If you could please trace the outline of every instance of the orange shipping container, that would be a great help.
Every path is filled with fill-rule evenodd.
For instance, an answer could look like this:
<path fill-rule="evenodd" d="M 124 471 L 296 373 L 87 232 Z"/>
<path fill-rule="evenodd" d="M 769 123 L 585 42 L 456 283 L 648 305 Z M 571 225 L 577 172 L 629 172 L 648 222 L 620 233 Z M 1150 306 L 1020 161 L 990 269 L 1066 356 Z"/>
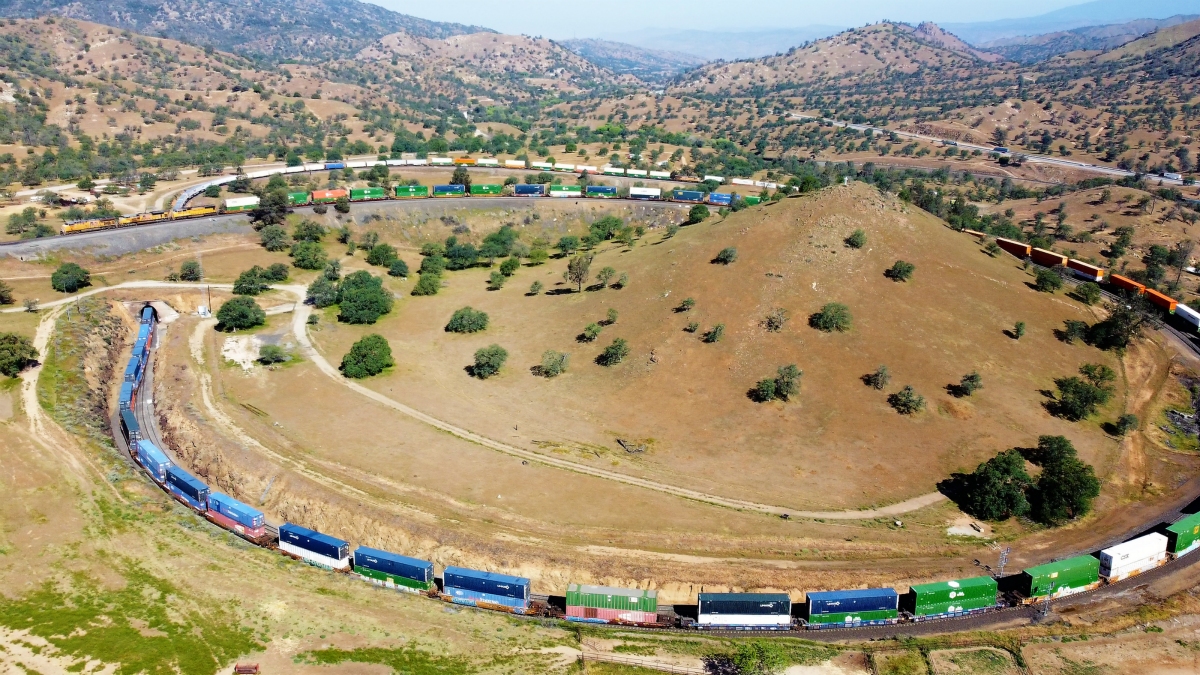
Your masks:
<path fill-rule="evenodd" d="M 476 164 L 476 160 L 472 158 L 463 157 L 461 158 L 457 158 L 453 161 L 455 165 L 466 166 L 473 166 Z"/>
<path fill-rule="evenodd" d="M 1039 248 L 1032 248 L 1030 256 L 1035 263 L 1046 267 L 1063 266 L 1067 265 L 1068 259 L 1066 256 L 1043 249 Z"/>
<path fill-rule="evenodd" d="M 1133 291 L 1137 294 L 1142 294 L 1147 288 L 1142 284 L 1117 274 L 1109 274 L 1109 284 L 1120 289 Z"/>
<path fill-rule="evenodd" d="M 1089 280 L 1098 282 L 1102 280 L 1105 272 L 1103 268 L 1095 266 L 1073 259 L 1069 259 L 1067 264 L 1069 268 L 1076 272 L 1078 276 L 1085 278 Z"/>
<path fill-rule="evenodd" d="M 1023 259 L 1029 256 L 1030 250 L 1030 245 L 1005 238 L 997 238 L 995 241 L 1000 248 L 1018 257 Z"/>
<path fill-rule="evenodd" d="M 313 191 L 312 196 L 312 202 L 317 203 L 332 202 L 342 197 L 349 197 L 349 192 L 345 189 L 334 189 L 332 190 L 321 190 Z"/>
<path fill-rule="evenodd" d="M 1150 302 L 1155 305 L 1164 309 L 1169 313 L 1174 313 L 1177 305 L 1176 300 L 1152 289 L 1145 289 L 1145 295 Z"/>

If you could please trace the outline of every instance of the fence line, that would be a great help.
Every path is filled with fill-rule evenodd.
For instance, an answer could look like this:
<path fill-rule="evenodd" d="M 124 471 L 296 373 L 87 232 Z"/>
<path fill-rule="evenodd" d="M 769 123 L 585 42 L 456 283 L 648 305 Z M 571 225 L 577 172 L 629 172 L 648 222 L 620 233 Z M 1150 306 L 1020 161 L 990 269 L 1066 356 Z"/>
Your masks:
<path fill-rule="evenodd" d="M 595 652 L 581 651 L 580 660 L 585 666 L 588 661 L 613 663 L 614 664 L 636 666 L 660 671 L 677 675 L 709 675 L 706 669 L 667 663 L 658 661 L 610 652 Z"/>

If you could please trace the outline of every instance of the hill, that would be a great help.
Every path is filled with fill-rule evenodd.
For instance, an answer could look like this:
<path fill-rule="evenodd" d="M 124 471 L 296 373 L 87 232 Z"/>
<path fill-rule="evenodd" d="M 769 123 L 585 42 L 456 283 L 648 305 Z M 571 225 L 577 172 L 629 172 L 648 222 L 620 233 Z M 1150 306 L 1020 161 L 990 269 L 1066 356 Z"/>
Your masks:
<path fill-rule="evenodd" d="M 282 0 L 90 0 L 84 2 L 70 0 L 11 0 L 0 5 L 0 16 L 27 18 L 53 14 L 110 25 L 135 32 L 173 38 L 237 53 L 273 60 L 319 61 L 351 56 L 373 40 L 402 30 L 417 37 L 440 38 L 485 31 L 489 29 L 453 23 L 440 23 L 402 14 L 356 0 L 315 0 L 299 3 Z"/>
<path fill-rule="evenodd" d="M 1128 2 L 1124 0 L 1093 0 L 1093 1 L 1067 7 L 1036 16 L 986 22 L 946 24 L 947 28 L 972 44 L 980 47 L 985 43 L 1005 38 L 1027 35 L 1037 35 L 1083 27 L 1113 24 L 1139 19 L 1161 19 L 1176 15 L 1194 13 L 1196 4 L 1191 0 L 1157 0 L 1153 2 Z"/>
<path fill-rule="evenodd" d="M 667 79 L 704 63 L 704 58 L 687 53 L 645 48 L 625 43 L 594 39 L 563 40 L 561 44 L 583 58 L 599 66 L 618 73 L 635 75 L 641 79 L 651 81 Z"/>
<path fill-rule="evenodd" d="M 494 438 L 511 438 L 519 420 L 519 437 L 535 439 L 541 450 L 719 494 L 817 508 L 848 508 L 897 501 L 930 491 L 949 472 L 973 466 L 991 453 L 1048 433 L 1069 435 L 1090 459 L 1105 456 L 1116 447 L 1097 430 L 1048 416 L 1041 391 L 1088 360 L 1116 364 L 1112 355 L 1055 340 L 1052 330 L 1067 320 L 1092 316 L 1082 304 L 1028 289 L 1031 276 L 1013 259 L 987 257 L 972 238 L 859 182 L 689 227 L 670 240 L 653 230 L 634 248 L 604 245 L 591 266 L 593 276 L 605 265 L 629 276 L 628 288 L 576 291 L 562 282 L 563 260 L 521 269 L 500 291 L 487 291 L 487 268 L 452 273 L 435 297 L 404 297 L 393 314 L 370 328 L 341 327 L 318 337 L 323 353 L 340 356 L 366 331 L 387 336 L 397 360 L 395 372 L 366 383 L 409 405 Z M 791 362 L 804 371 L 801 395 L 791 403 L 755 403 L 746 393 L 758 381 Z M 481 381 L 463 373 L 477 349 L 495 343 L 509 351 L 507 366 L 499 377 Z M 845 303 L 853 316 L 853 328 L 846 334 L 824 333 L 808 326 L 808 316 L 830 301 Z M 491 326 L 477 335 L 454 336 L 443 329 L 450 314 L 466 305 L 489 313 Z M 928 400 L 928 411 L 910 419 L 889 408 L 886 396 L 910 384 Z M 571 354 L 568 373 L 551 380 L 529 373 L 550 349 Z M 984 377 L 984 392 L 968 400 L 952 397 L 946 388 L 974 369 Z M 593 360 L 615 337 L 629 341 L 630 355 L 616 367 L 598 366 Z M 882 274 L 899 258 L 916 264 L 914 281 L 897 284 Z M 886 391 L 875 391 L 860 378 L 885 363 L 894 376 Z M 522 227 L 526 237 L 556 237 L 564 232 L 561 220 Z M 610 308 L 619 314 L 593 343 L 576 337 L 592 322 L 602 321 Z M 778 333 L 764 327 L 765 317 L 778 308 L 791 318 Z M 868 246 L 856 251 L 842 241 L 859 227 L 866 232 Z M 1030 335 L 1017 342 L 1004 333 L 1018 320 L 1030 325 Z M 616 438 L 648 445 L 645 453 L 631 455 L 617 449 Z M 737 261 L 727 266 L 711 262 L 723 247 L 736 247 Z M 700 336 L 718 324 L 725 326 L 722 340 L 707 345 Z M 384 227 L 381 236 L 400 242 L 411 230 Z M 543 281 L 547 294 L 526 296 L 530 283 Z M 676 310 L 688 296 L 697 304 L 688 313 Z"/>
<path fill-rule="evenodd" d="M 1178 15 L 1164 19 L 1141 19 L 1124 23 L 1094 26 L 1030 36 L 1021 36 L 991 41 L 978 45 L 983 49 L 999 54 L 1010 60 L 1025 64 L 1036 63 L 1060 54 L 1078 51 L 1108 51 L 1156 31 L 1200 18 L 1195 15 Z"/>

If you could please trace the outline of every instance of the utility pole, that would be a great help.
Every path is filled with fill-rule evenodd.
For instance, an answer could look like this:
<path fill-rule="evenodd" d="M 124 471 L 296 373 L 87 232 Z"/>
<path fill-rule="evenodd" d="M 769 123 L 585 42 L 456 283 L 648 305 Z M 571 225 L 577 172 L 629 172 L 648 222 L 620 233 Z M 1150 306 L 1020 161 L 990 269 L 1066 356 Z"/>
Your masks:
<path fill-rule="evenodd" d="M 1009 555 L 1011 551 L 1011 547 L 1005 547 L 1000 551 L 997 569 L 996 577 L 1000 578 L 1004 576 L 1004 570 L 1007 564 Z"/>

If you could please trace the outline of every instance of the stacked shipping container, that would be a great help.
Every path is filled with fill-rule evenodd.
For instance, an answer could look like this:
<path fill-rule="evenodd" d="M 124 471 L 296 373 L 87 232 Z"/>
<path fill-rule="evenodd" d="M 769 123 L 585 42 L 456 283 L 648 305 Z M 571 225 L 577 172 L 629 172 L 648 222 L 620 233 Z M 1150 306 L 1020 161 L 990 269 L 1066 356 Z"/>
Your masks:
<path fill-rule="evenodd" d="M 286 523 L 279 527 L 279 545 L 281 550 L 299 557 L 309 563 L 331 569 L 346 569 L 350 568 L 349 555 L 349 546 L 347 542 L 292 523 Z"/>
<path fill-rule="evenodd" d="M 445 598 L 454 603 L 476 606 L 493 607 L 516 613 L 524 613 L 529 609 L 530 589 L 530 579 L 451 566 L 444 569 L 443 578 L 443 593 Z"/>
<path fill-rule="evenodd" d="M 791 628 L 791 600 L 787 594 L 767 593 L 699 593 L 698 598 L 698 628 L 715 628 L 774 630 L 786 630 Z"/>
<path fill-rule="evenodd" d="M 265 519 L 261 512 L 233 498 L 221 493 L 211 492 L 208 499 L 208 511 L 205 515 L 221 526 L 253 539 L 265 536 Z"/>
<path fill-rule="evenodd" d="M 353 559 L 354 571 L 364 577 L 380 583 L 390 588 L 398 588 L 402 590 L 423 591 L 431 590 L 434 583 L 433 563 L 363 546 L 355 549 Z"/>
<path fill-rule="evenodd" d="M 896 623 L 899 616 L 899 594 L 891 588 L 870 589 L 818 592 L 808 592 L 806 599 L 806 611 L 807 627 L 813 629 Z"/>
<path fill-rule="evenodd" d="M 566 615 L 568 620 L 601 623 L 614 622 L 637 623 L 657 623 L 657 606 L 656 591 L 618 588 L 589 585 L 569 584 L 566 594 Z"/>

